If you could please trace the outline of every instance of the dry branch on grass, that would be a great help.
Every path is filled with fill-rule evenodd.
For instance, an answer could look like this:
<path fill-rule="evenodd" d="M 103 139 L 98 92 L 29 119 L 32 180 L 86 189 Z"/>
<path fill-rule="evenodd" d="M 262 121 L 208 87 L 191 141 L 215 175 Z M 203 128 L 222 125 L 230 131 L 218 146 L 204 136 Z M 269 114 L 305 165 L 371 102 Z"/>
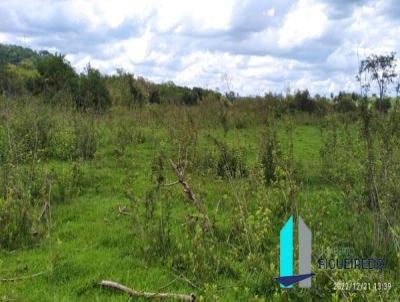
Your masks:
<path fill-rule="evenodd" d="M 101 286 L 115 289 L 124 292 L 130 296 L 141 297 L 149 299 L 151 298 L 156 299 L 173 299 L 178 301 L 182 301 L 195 302 L 196 298 L 194 294 L 187 295 L 187 294 L 165 293 L 156 293 L 137 291 L 133 289 L 127 287 L 121 284 L 112 281 L 104 280 L 100 282 Z"/>
<path fill-rule="evenodd" d="M 10 278 L 6 278 L 0 279 L 0 282 L 12 282 L 16 281 L 29 279 L 46 274 L 46 271 L 44 271 L 31 275 L 27 276 L 23 276 Z"/>

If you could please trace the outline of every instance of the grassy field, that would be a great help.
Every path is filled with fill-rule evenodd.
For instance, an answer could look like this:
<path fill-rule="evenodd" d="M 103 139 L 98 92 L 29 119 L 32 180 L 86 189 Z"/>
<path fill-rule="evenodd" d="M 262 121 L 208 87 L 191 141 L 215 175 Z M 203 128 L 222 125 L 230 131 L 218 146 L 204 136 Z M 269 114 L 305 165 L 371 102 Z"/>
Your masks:
<path fill-rule="evenodd" d="M 362 161 L 356 163 L 355 158 L 361 159 L 363 145 L 360 139 L 358 122 L 348 122 L 349 128 L 344 132 L 344 123 L 338 127 L 338 158 L 327 157 L 320 152 L 329 142 L 329 118 L 296 115 L 272 119 L 267 126 L 251 116 L 237 126 L 234 115 L 229 116 L 227 130 L 203 108 L 158 107 L 154 106 L 134 111 L 118 107 L 100 116 L 77 115 L 67 110 L 54 112 L 50 109 L 12 109 L 10 121 L 16 116 L 39 117 L 44 112 L 62 125 L 50 135 L 68 143 L 71 120 L 90 120 L 96 137 L 96 147 L 91 158 L 69 157 L 60 159 L 69 146 L 58 146 L 51 156 L 44 152 L 33 159 L 21 160 L 18 165 L 29 168 L 34 161 L 37 178 L 51 179 L 51 188 L 36 208 L 35 217 L 42 211 L 44 199 L 49 202 L 39 233 L 27 243 L 0 249 L 0 301 L 127 301 L 127 295 L 98 287 L 100 280 L 112 280 L 140 290 L 158 292 L 195 293 L 199 301 L 254 301 L 367 300 L 396 301 L 399 296 L 399 256 L 392 238 L 385 247 L 374 247 L 372 214 L 357 199 L 362 181 Z M 316 275 L 311 289 L 282 290 L 274 279 L 279 273 L 279 230 L 291 213 L 301 214 L 313 233 L 313 265 Z M 317 256 L 330 254 L 349 246 L 357 256 L 386 258 L 388 264 L 383 271 L 324 271 L 316 269 Z M 176 161 L 187 158 L 185 176 L 193 191 L 203 204 L 212 226 L 207 232 L 202 229 L 202 218 L 179 185 L 167 185 L 177 180 L 169 160 Z M 260 159 L 264 134 L 276 131 L 278 148 L 274 149 L 279 159 L 275 179 L 269 184 L 265 184 Z M 369 282 L 392 282 L 391 291 L 334 291 L 334 280 Z M 218 163 L 225 148 L 231 150 L 245 170 L 240 176 L 224 175 L 218 172 Z M 11 282 L 3 279 L 28 277 L 40 272 L 44 274 Z M 351 157 L 347 157 L 348 147 L 358 151 Z M 350 136 L 351 146 L 346 143 L 346 134 Z M 335 166 L 327 169 L 327 161 Z M 350 179 L 356 180 L 352 186 Z"/>

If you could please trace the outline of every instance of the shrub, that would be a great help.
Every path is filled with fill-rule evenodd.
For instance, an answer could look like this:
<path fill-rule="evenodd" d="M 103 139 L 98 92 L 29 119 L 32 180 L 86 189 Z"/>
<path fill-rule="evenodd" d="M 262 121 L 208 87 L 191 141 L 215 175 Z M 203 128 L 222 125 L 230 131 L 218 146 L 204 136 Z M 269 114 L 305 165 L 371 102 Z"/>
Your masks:
<path fill-rule="evenodd" d="M 14 163 L 21 161 L 35 160 L 45 157 L 45 151 L 49 146 L 49 140 L 50 130 L 53 126 L 54 122 L 50 116 L 48 110 L 42 106 L 35 104 L 28 106 L 20 103 L 10 107 L 4 117 L 4 131 L 8 134 L 3 137 L 1 145 L 3 145 L 0 151 L 3 158 L 7 158 Z"/>
<path fill-rule="evenodd" d="M 84 159 L 85 160 L 93 158 L 97 148 L 97 131 L 94 118 L 89 114 L 81 114 L 79 118 L 74 119 L 75 144 L 75 157 Z"/>
<path fill-rule="evenodd" d="M 302 111 L 310 113 L 314 112 L 316 108 L 315 103 L 312 99 L 308 90 L 303 90 L 305 91 L 297 91 L 294 97 L 294 102 L 296 109 Z"/>
<path fill-rule="evenodd" d="M 45 203 L 49 200 L 50 184 L 50 179 L 48 175 L 42 171 L 33 170 L 19 166 L 13 165 L 7 167 L 9 171 L 7 179 L 3 179 L 4 175 L 1 176 L 6 184 L 5 190 L 0 197 L 0 248 L 3 247 L 10 249 L 16 248 L 33 243 L 45 232 L 44 223 L 48 218 L 47 213 L 48 209 L 44 207 Z"/>
<path fill-rule="evenodd" d="M 149 98 L 149 102 L 155 104 L 160 104 L 161 102 L 159 91 L 157 88 L 153 88 L 150 92 Z"/>
<path fill-rule="evenodd" d="M 37 69 L 40 76 L 36 84 L 35 88 L 36 92 L 42 92 L 46 95 L 51 102 L 54 96 L 62 91 L 72 96 L 73 100 L 77 101 L 78 95 L 78 76 L 70 64 L 65 58 L 65 56 L 60 54 L 53 55 L 46 55 L 41 57 L 38 63 Z"/>
<path fill-rule="evenodd" d="M 223 177 L 233 178 L 240 177 L 245 177 L 249 174 L 245 164 L 243 153 L 238 149 L 230 149 L 227 145 L 223 144 L 219 144 L 218 149 L 219 147 L 219 157 L 217 163 L 217 175 Z"/>
<path fill-rule="evenodd" d="M 185 91 L 183 97 L 183 103 L 186 105 L 194 105 L 198 104 L 199 98 L 197 92 L 191 90 L 189 91 Z"/>
<path fill-rule="evenodd" d="M 276 130 L 272 125 L 267 125 L 266 129 L 262 136 L 261 149 L 261 154 L 260 154 L 262 169 L 263 167 L 264 181 L 268 184 L 276 180 L 276 170 L 278 166 L 278 159 L 281 154 L 280 149 L 279 143 L 278 143 Z"/>
<path fill-rule="evenodd" d="M 129 80 L 129 89 L 131 98 L 130 105 L 130 106 L 135 105 L 143 106 L 146 102 L 147 100 L 147 96 L 144 88 L 141 84 L 141 83 L 134 79 L 132 75 L 130 75 Z"/>
<path fill-rule="evenodd" d="M 377 99 L 374 103 L 374 106 L 376 110 L 384 113 L 387 113 L 391 107 L 391 101 L 389 97 L 384 97 L 380 100 L 381 99 Z"/>
<path fill-rule="evenodd" d="M 35 91 L 35 84 L 38 80 L 39 75 L 32 62 L 30 61 L 23 61 L 20 66 L 18 66 L 11 64 L 7 64 L 4 66 L 0 67 L 0 90 L 7 95 L 12 95 L 12 96 L 25 94 L 29 91 Z"/>
<path fill-rule="evenodd" d="M 4 200 L 1 196 L 0 199 L 0 247 L 10 248 L 15 248 L 20 246 L 33 240 L 36 226 L 36 222 L 34 217 L 36 212 L 34 207 L 30 206 L 31 201 L 28 195 L 26 194 L 22 196 L 16 196 L 15 192 L 10 191 Z"/>
<path fill-rule="evenodd" d="M 141 78 L 139 79 L 135 79 L 133 74 L 124 71 L 120 69 L 117 70 L 118 76 L 112 76 L 107 78 L 108 86 L 110 90 L 113 100 L 116 103 L 124 104 L 130 107 L 138 105 L 141 106 L 145 104 L 148 98 L 148 94 L 145 88 L 146 81 Z"/>
<path fill-rule="evenodd" d="M 79 99 L 77 104 L 80 109 L 86 110 L 91 108 L 98 111 L 102 111 L 109 107 L 111 103 L 109 93 L 106 87 L 104 79 L 99 70 L 95 69 L 88 65 L 84 74 L 81 74 L 80 79 Z"/>
<path fill-rule="evenodd" d="M 353 112 L 357 109 L 356 102 L 355 104 L 356 99 L 354 95 L 351 95 L 346 93 L 340 92 L 338 96 L 334 99 L 335 105 L 335 110 L 342 113 L 349 112 Z"/>
<path fill-rule="evenodd" d="M 162 151 L 153 158 L 151 165 L 151 187 L 146 191 L 144 199 L 140 202 L 133 204 L 135 229 L 136 234 L 140 236 L 141 244 L 141 251 L 145 259 L 151 260 L 151 257 L 165 257 L 169 255 L 172 245 L 172 228 L 173 224 L 171 220 L 172 200 L 170 192 L 163 190 L 165 182 L 165 156 Z M 143 208 L 144 213 L 140 212 Z"/>
<path fill-rule="evenodd" d="M 63 118 L 61 115 L 57 115 L 52 126 L 49 130 L 49 136 L 48 147 L 45 149 L 46 157 L 55 159 L 64 160 L 68 160 L 74 158 L 75 148 L 76 134 L 74 126 L 73 115 L 70 115 L 63 111 Z"/>
<path fill-rule="evenodd" d="M 66 167 L 61 167 L 57 169 L 52 169 L 51 173 L 53 181 L 51 194 L 52 200 L 60 202 L 64 202 L 68 201 L 72 197 L 78 195 L 82 192 L 86 181 L 84 172 L 82 166 L 82 161 L 78 160 L 69 165 Z"/>

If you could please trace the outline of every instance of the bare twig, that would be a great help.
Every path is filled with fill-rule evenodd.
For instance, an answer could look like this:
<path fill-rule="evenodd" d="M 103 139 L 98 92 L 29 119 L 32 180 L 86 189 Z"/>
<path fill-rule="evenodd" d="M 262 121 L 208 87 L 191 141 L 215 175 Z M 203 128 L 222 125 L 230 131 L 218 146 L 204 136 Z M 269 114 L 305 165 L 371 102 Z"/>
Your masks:
<path fill-rule="evenodd" d="M 129 212 L 126 206 L 118 206 L 118 216 L 123 215 L 129 215 Z"/>
<path fill-rule="evenodd" d="M 201 288 L 185 276 L 184 274 L 173 269 L 174 271 L 175 276 L 176 276 L 190 285 L 190 286 L 199 290 L 204 290 Z"/>
<path fill-rule="evenodd" d="M 165 186 L 172 186 L 180 183 L 178 182 L 180 181 L 176 181 L 171 183 L 165 184 L 163 185 Z"/>
<path fill-rule="evenodd" d="M 46 271 L 44 271 L 31 275 L 27 276 L 23 276 L 10 278 L 6 278 L 0 279 L 0 282 L 12 282 L 16 281 L 29 279 L 42 275 L 46 274 Z"/>
<path fill-rule="evenodd" d="M 170 162 L 178 178 L 178 182 L 182 185 L 184 191 L 188 197 L 194 204 L 199 211 L 203 212 L 202 206 L 199 200 L 198 200 L 185 179 L 184 172 L 184 166 L 183 166 L 179 164 L 175 164 L 171 159 Z"/>
<path fill-rule="evenodd" d="M 161 292 L 159 291 L 163 290 L 171 285 L 176 282 L 179 278 L 180 277 L 176 277 L 176 278 L 164 285 L 162 287 L 158 288 L 157 292 Z"/>
<path fill-rule="evenodd" d="M 48 210 L 49 209 L 49 205 L 48 202 L 45 202 L 42 209 L 40 216 L 39 214 L 39 219 L 37 220 L 41 220 L 45 214 Z"/>
<path fill-rule="evenodd" d="M 111 288 L 122 291 L 131 296 L 147 298 L 162 299 L 173 299 L 178 301 L 182 301 L 195 302 L 196 298 L 194 294 L 187 295 L 187 294 L 165 293 L 156 293 L 137 291 L 133 289 L 127 287 L 121 284 L 112 281 L 104 280 L 100 282 L 101 287 L 102 286 Z"/>
<path fill-rule="evenodd" d="M 44 204 L 40 215 L 39 218 L 40 221 L 46 214 L 47 216 L 48 224 L 51 224 L 51 196 L 52 184 L 50 180 L 49 181 L 48 176 L 46 176 L 45 185 L 48 186 L 47 197 L 47 199 Z"/>

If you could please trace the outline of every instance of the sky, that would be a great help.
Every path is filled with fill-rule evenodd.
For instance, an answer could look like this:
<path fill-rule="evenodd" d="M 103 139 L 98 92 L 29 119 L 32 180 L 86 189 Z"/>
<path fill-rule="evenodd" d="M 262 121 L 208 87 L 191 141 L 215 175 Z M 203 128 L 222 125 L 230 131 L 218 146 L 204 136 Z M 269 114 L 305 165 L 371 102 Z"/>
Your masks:
<path fill-rule="evenodd" d="M 186 86 L 196 86 L 223 91 L 233 90 L 243 95 L 261 95 L 269 91 L 279 93 L 308 88 L 312 94 L 328 95 L 340 91 L 359 91 L 355 77 L 359 60 L 371 53 L 385 54 L 394 51 L 400 54 L 400 0 L 373 1 L 353 0 L 206 0 L 196 1 L 164 0 L 98 1 L 0 0 L 0 43 L 18 44 L 38 50 L 43 49 L 64 54 L 79 73 L 88 63 L 106 73 L 111 74 L 120 68 L 158 83 L 169 81 Z"/>

